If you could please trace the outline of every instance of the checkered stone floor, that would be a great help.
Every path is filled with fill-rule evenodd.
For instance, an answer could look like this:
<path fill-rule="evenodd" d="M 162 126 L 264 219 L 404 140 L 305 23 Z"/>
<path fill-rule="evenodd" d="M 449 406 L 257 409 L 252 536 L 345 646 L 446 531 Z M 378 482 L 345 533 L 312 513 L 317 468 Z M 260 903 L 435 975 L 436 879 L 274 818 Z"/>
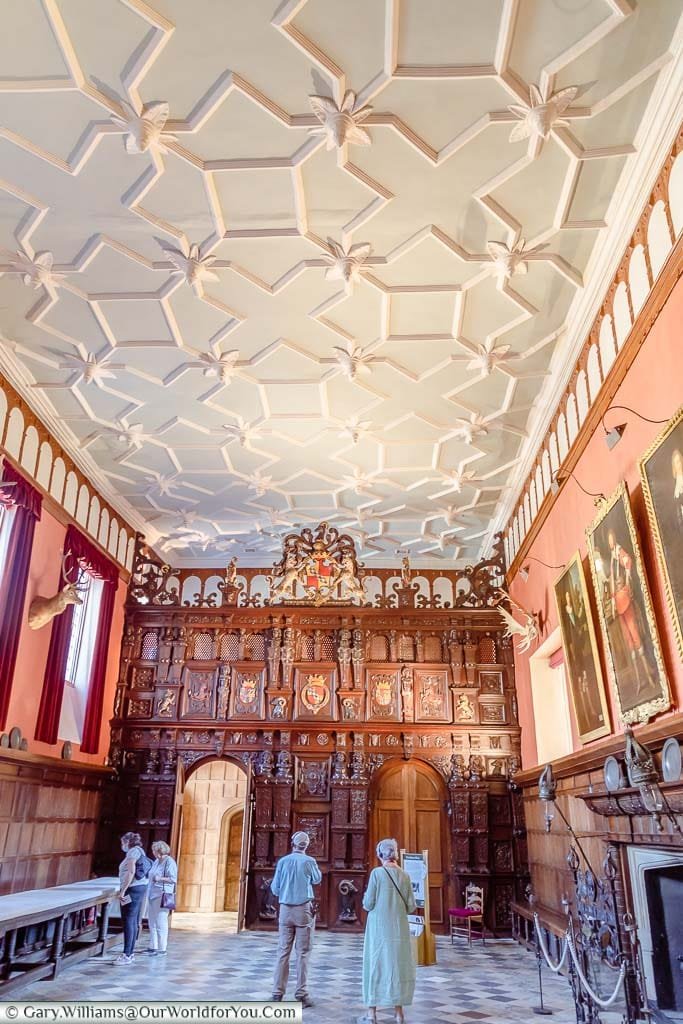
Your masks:
<path fill-rule="evenodd" d="M 134 964 L 127 967 L 113 966 L 116 948 L 102 958 L 88 960 L 65 970 L 55 981 L 35 983 L 14 996 L 19 999 L 193 1000 L 269 999 L 277 936 L 273 933 L 248 932 L 237 935 L 216 929 L 219 921 L 191 915 L 176 915 L 166 959 L 152 958 L 142 952 L 148 943 L 145 932 Z M 415 1002 L 406 1012 L 407 1024 L 514 1024 L 534 1020 L 531 1008 L 538 1003 L 536 958 L 508 939 L 467 947 L 465 942 L 452 947 L 448 938 L 437 939 L 437 966 L 418 968 Z M 316 1006 L 303 1012 L 305 1024 L 353 1024 L 363 1012 L 361 997 L 362 936 L 317 932 L 312 956 L 309 989 Z M 552 1008 L 554 1024 L 573 1024 L 575 1018 L 567 980 L 544 971 L 545 1004 Z M 394 1020 L 391 1011 L 379 1011 L 381 1024 Z"/>

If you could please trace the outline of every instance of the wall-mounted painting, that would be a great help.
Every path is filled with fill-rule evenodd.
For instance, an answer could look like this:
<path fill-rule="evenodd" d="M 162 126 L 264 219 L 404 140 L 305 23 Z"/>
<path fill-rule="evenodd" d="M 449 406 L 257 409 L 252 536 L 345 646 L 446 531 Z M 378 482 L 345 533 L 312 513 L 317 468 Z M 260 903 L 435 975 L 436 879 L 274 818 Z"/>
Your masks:
<path fill-rule="evenodd" d="M 594 521 L 586 532 L 597 606 L 605 646 L 606 660 L 619 705 L 622 719 L 626 723 L 644 722 L 670 706 L 671 700 L 648 587 L 626 485 L 622 482 L 609 499 L 602 504 Z"/>
<path fill-rule="evenodd" d="M 680 408 L 640 461 L 640 471 L 645 499 L 659 563 L 665 583 L 667 596 L 676 632 L 680 653 L 683 658 L 683 560 L 682 556 L 683 532 L 683 407 Z"/>
<path fill-rule="evenodd" d="M 580 740 L 585 743 L 610 733 L 609 712 L 584 571 L 580 555 L 578 551 L 567 565 L 554 587 L 563 644 L 567 674 Z"/>

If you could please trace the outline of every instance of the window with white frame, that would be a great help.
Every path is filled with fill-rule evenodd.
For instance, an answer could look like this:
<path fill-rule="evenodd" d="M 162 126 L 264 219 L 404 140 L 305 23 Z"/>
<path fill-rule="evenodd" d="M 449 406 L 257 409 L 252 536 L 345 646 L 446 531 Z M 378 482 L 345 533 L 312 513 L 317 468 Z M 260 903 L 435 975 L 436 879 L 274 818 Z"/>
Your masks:
<path fill-rule="evenodd" d="M 0 502 L 0 580 L 5 569 L 12 526 L 14 520 L 15 510 L 14 506 L 7 506 Z"/>
<path fill-rule="evenodd" d="M 78 591 L 83 603 L 74 605 L 65 674 L 65 683 L 59 727 L 59 739 L 75 742 L 81 742 L 88 694 L 92 674 L 93 658 L 98 631 L 103 582 L 82 571 L 78 584 L 88 588 Z"/>

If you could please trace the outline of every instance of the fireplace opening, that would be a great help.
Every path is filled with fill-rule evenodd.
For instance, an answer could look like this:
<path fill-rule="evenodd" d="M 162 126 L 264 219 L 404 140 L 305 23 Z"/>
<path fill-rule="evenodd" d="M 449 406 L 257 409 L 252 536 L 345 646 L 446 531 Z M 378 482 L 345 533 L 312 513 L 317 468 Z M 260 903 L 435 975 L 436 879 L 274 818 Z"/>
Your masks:
<path fill-rule="evenodd" d="M 639 934 L 647 1000 L 657 1020 L 683 1022 L 683 958 L 683 923 L 683 853 L 677 850 L 638 844 L 627 846 L 629 884 L 632 908 Z"/>
<path fill-rule="evenodd" d="M 645 871 L 645 887 L 647 899 L 652 947 L 652 961 L 657 1007 L 661 1010 L 683 1013 L 683 863 Z"/>

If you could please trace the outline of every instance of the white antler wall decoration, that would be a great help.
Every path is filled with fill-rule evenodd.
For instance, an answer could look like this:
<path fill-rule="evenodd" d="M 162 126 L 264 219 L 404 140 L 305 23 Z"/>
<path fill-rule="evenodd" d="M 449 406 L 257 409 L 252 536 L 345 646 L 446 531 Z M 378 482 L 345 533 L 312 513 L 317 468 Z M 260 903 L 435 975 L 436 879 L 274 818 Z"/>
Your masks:
<path fill-rule="evenodd" d="M 540 633 L 539 615 L 525 609 L 514 600 L 507 591 L 499 587 L 498 591 L 501 595 L 501 601 L 507 599 L 512 607 L 520 612 L 524 618 L 523 624 L 516 620 L 512 614 L 498 604 L 497 609 L 506 623 L 506 631 L 504 636 L 509 638 L 515 636 L 519 637 L 518 651 L 523 652 L 528 651 L 532 644 L 538 640 Z"/>

